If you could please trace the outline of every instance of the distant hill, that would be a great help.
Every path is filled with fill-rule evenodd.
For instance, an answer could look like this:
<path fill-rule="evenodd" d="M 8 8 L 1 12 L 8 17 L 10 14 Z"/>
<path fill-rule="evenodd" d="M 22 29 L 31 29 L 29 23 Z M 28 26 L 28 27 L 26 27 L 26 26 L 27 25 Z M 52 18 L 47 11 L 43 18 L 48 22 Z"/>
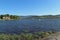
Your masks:
<path fill-rule="evenodd" d="M 60 15 L 44 15 L 42 16 L 22 16 L 22 19 L 60 19 Z"/>

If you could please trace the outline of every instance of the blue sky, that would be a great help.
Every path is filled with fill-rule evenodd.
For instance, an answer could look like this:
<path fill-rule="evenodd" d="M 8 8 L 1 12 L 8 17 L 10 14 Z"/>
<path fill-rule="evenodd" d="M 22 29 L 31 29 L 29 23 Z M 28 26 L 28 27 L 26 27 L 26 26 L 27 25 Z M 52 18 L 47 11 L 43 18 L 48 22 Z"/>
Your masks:
<path fill-rule="evenodd" d="M 53 15 L 60 14 L 60 0 L 0 0 L 0 14 L 7 14 L 20 15 L 25 15 L 23 16 L 30 15 Z"/>

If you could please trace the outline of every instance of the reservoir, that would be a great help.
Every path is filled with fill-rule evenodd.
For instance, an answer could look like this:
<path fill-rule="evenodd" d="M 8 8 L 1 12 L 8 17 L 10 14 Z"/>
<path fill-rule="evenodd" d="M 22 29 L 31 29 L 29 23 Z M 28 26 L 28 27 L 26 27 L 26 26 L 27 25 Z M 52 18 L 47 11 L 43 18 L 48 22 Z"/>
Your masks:
<path fill-rule="evenodd" d="M 0 33 L 20 33 L 24 31 L 25 30 L 29 30 L 27 31 L 32 32 L 45 31 L 51 31 L 52 30 L 53 31 L 60 30 L 60 19 L 35 19 L 33 20 L 0 20 Z"/>

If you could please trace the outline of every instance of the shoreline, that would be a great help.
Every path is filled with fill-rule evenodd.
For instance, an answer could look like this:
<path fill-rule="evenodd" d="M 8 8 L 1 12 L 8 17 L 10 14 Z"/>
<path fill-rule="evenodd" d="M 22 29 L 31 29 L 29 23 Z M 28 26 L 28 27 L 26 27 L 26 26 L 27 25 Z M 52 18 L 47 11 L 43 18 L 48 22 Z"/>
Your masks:
<path fill-rule="evenodd" d="M 41 40 L 60 40 L 60 31 L 59 31 L 55 33 L 50 35 L 43 39 Z"/>
<path fill-rule="evenodd" d="M 20 20 L 18 19 L 6 19 L 8 20 L 4 19 L 0 19 L 1 20 L 7 20 L 5 21 L 10 20 Z"/>

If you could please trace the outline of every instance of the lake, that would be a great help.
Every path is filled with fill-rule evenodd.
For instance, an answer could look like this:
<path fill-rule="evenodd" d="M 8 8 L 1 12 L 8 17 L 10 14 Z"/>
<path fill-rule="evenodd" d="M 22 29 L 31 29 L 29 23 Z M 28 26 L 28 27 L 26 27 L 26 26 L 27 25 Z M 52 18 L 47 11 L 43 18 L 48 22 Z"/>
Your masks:
<path fill-rule="evenodd" d="M 0 20 L 0 33 L 20 33 L 26 30 L 29 30 L 27 31 L 31 32 L 44 31 L 49 31 L 54 30 L 52 31 L 59 30 L 60 30 L 60 19 L 36 19 L 32 20 Z"/>

